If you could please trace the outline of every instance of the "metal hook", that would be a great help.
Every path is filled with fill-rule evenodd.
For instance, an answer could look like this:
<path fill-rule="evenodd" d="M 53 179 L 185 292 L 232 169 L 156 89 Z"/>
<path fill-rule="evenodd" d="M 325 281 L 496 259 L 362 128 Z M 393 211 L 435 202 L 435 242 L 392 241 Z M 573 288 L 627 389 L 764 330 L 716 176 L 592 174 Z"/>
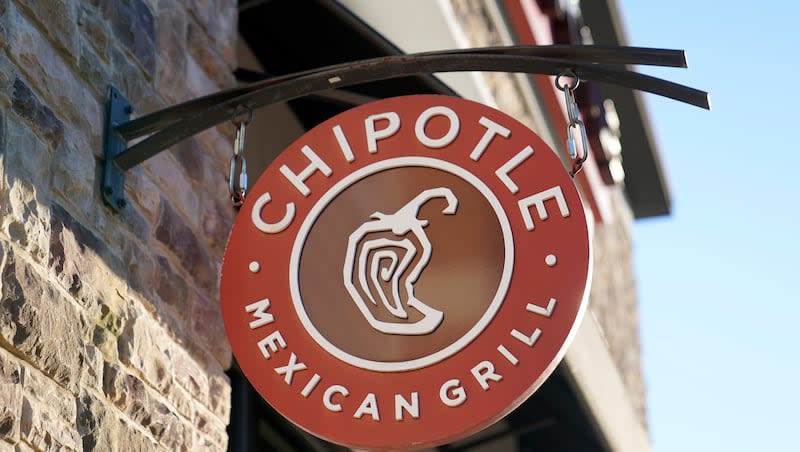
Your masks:
<path fill-rule="evenodd" d="M 239 207 L 243 204 L 248 186 L 247 164 L 244 155 L 244 151 L 246 131 L 246 127 L 252 118 L 252 110 L 248 109 L 248 116 L 246 120 L 240 120 L 232 119 L 232 121 L 237 127 L 236 135 L 233 146 L 233 154 L 230 161 L 229 178 L 229 191 L 232 203 L 234 207 Z"/>
<path fill-rule="evenodd" d="M 231 122 L 235 127 L 240 128 L 242 124 L 247 125 L 249 124 L 253 117 L 253 109 L 245 105 L 240 105 L 236 107 L 231 118 Z M 246 114 L 248 116 L 243 120 L 237 119 Z"/>
<path fill-rule="evenodd" d="M 573 91 L 579 87 L 581 82 L 580 78 L 576 75 L 572 69 L 567 69 L 562 72 L 556 76 L 555 84 L 558 89 L 562 91 L 568 90 Z M 574 79 L 574 84 L 572 85 L 567 84 L 561 85 L 559 82 L 562 76 L 564 76 Z"/>
<path fill-rule="evenodd" d="M 573 166 L 570 172 L 570 176 L 574 177 L 582 168 L 583 164 L 588 157 L 588 141 L 586 131 L 584 124 L 581 120 L 578 120 L 574 123 L 570 123 L 567 127 L 567 139 L 570 156 L 573 158 Z M 577 127 L 579 131 L 581 139 L 581 150 L 580 152 L 576 149 L 576 145 L 571 128 Z"/>

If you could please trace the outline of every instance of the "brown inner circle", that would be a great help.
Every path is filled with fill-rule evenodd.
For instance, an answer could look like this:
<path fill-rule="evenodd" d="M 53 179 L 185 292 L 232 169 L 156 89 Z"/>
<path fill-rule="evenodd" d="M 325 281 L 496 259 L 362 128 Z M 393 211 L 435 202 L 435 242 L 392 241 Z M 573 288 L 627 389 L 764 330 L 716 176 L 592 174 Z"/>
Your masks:
<path fill-rule="evenodd" d="M 421 167 L 402 167 L 382 171 L 366 177 L 346 188 L 325 207 L 311 228 L 303 246 L 298 272 L 300 297 L 308 318 L 320 334 L 332 344 L 348 354 L 367 360 L 385 362 L 405 361 L 425 357 L 445 348 L 466 334 L 484 314 L 497 293 L 504 263 L 504 239 L 497 216 L 486 198 L 473 186 L 459 177 L 441 170 Z M 349 237 L 376 212 L 393 215 L 423 191 L 442 187 L 450 189 L 459 202 L 455 214 L 449 215 L 442 213 L 448 202 L 440 197 L 431 199 L 419 209 L 416 218 L 429 221 L 423 230 L 431 245 L 431 257 L 414 284 L 414 297 L 428 306 L 444 313 L 443 320 L 434 331 L 421 335 L 391 334 L 379 331 L 371 326 L 346 288 L 343 273 Z M 393 315 L 379 298 L 378 291 L 383 290 L 391 301 L 391 284 L 378 277 L 379 285 L 369 288 L 378 304 L 372 304 L 356 279 L 360 253 L 356 253 L 353 281 L 367 307 L 378 321 L 409 324 L 424 318 L 419 311 L 406 305 L 404 283 L 422 258 L 422 244 L 413 232 L 397 235 L 390 231 L 371 231 L 359 243 L 380 238 L 395 240 L 408 239 L 418 251 L 400 279 L 400 294 L 408 317 L 404 318 Z M 369 251 L 367 262 L 372 262 L 378 250 L 394 252 L 401 260 L 406 250 L 397 246 L 387 246 Z M 381 268 L 388 267 L 389 259 L 378 259 Z"/>

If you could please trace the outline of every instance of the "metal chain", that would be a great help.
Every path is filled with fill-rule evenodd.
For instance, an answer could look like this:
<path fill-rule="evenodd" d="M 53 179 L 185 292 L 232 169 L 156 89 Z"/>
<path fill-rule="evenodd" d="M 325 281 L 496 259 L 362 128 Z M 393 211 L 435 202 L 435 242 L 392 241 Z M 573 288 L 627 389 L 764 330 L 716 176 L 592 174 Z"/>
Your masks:
<path fill-rule="evenodd" d="M 239 207 L 244 203 L 246 192 L 248 188 L 247 164 L 244 155 L 245 137 L 246 127 L 252 118 L 252 110 L 248 110 L 248 117 L 244 120 L 238 120 L 234 119 L 232 122 L 237 128 L 236 135 L 233 146 L 233 154 L 230 161 L 229 180 L 229 192 L 231 197 L 231 201 L 234 207 Z"/>
<path fill-rule="evenodd" d="M 588 157 L 588 141 L 585 126 L 583 122 L 580 118 L 580 112 L 575 99 L 574 92 L 576 88 L 580 85 L 580 80 L 571 70 L 567 70 L 558 75 L 555 81 L 556 87 L 564 93 L 566 108 L 568 116 L 568 124 L 566 129 L 567 141 L 567 145 L 569 156 L 573 161 L 573 166 L 570 174 L 573 178 L 581 169 L 583 164 Z M 581 139 L 581 147 L 579 151 L 577 148 L 577 144 L 573 133 L 573 129 L 577 129 Z M 575 82 L 571 84 L 567 83 L 562 84 L 559 82 L 562 76 L 571 77 Z"/>

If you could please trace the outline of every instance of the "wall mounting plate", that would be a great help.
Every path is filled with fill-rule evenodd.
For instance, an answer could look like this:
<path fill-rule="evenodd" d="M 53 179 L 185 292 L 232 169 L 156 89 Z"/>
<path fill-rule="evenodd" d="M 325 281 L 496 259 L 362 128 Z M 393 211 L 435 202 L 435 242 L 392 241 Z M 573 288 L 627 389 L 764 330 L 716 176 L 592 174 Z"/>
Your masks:
<path fill-rule="evenodd" d="M 115 87 L 111 86 L 108 93 L 105 121 L 104 140 L 104 154 L 103 173 L 101 189 L 101 195 L 105 204 L 117 212 L 124 208 L 127 203 L 124 196 L 124 171 L 115 164 L 114 158 L 127 149 L 127 141 L 116 132 L 115 127 L 129 121 L 132 110 L 130 103 Z"/>

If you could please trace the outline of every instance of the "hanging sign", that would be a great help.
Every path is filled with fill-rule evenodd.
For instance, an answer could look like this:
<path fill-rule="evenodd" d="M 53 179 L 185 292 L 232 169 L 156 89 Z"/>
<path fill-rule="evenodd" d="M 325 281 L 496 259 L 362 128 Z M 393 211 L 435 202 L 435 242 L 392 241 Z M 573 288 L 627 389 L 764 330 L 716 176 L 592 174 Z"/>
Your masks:
<path fill-rule="evenodd" d="M 413 449 L 447 443 L 483 429 L 520 405 L 542 384 L 559 363 L 585 309 L 591 260 L 587 222 L 578 192 L 559 158 L 539 137 L 516 120 L 490 107 L 455 97 L 420 95 L 381 100 L 346 111 L 309 131 L 280 154 L 253 187 L 234 224 L 222 265 L 221 294 L 225 327 L 237 361 L 251 384 L 278 412 L 303 429 L 332 442 L 359 449 Z"/>

